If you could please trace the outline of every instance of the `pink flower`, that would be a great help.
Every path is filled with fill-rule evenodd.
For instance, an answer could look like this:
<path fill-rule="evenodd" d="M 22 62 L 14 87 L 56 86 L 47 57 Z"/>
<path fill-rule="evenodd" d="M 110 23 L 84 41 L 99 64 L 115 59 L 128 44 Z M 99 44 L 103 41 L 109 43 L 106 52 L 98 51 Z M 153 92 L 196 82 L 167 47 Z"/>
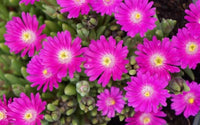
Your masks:
<path fill-rule="evenodd" d="M 128 86 L 126 88 L 125 86 L 126 93 L 126 97 L 128 100 L 128 105 L 134 107 L 135 111 L 148 112 L 158 112 L 158 109 L 160 105 L 167 106 L 166 99 L 171 96 L 170 95 L 168 92 L 168 90 L 164 89 L 168 84 L 168 83 L 166 80 L 160 79 L 155 75 L 151 76 L 150 75 L 149 73 L 145 74 L 142 74 L 141 72 L 137 72 L 137 77 L 131 77 L 131 82 L 127 82 Z"/>
<path fill-rule="evenodd" d="M 25 3 L 25 5 L 28 5 L 30 2 L 30 4 L 34 4 L 35 1 L 41 1 L 39 0 L 21 0 L 20 3 L 21 5 L 21 3 Z"/>
<path fill-rule="evenodd" d="M 109 37 L 109 38 L 108 42 L 104 36 L 102 36 L 101 35 L 100 40 L 94 41 L 96 40 L 92 40 L 89 46 L 85 51 L 84 55 L 86 59 L 86 61 L 84 65 L 85 69 L 85 73 L 90 77 L 89 80 L 92 81 L 96 80 L 100 75 L 100 77 L 98 81 L 99 85 L 101 82 L 103 87 L 105 87 L 108 83 L 112 75 L 114 81 L 118 80 L 116 79 L 120 80 L 123 73 L 127 73 L 125 66 L 128 62 L 128 60 L 126 59 L 128 52 L 127 46 L 123 47 L 122 46 L 123 42 L 122 40 L 116 44 L 116 40 L 112 38 L 114 37 Z"/>
<path fill-rule="evenodd" d="M 140 112 L 136 112 L 133 117 L 130 117 L 126 119 L 126 122 L 129 122 L 125 125 L 165 125 L 166 123 L 167 122 L 163 119 L 159 117 L 164 117 L 167 115 L 164 112 L 160 111 L 156 113 L 152 112 L 150 113 Z"/>
<path fill-rule="evenodd" d="M 53 89 L 53 87 L 58 88 L 58 83 L 56 82 L 61 82 L 61 79 L 58 78 L 57 75 L 52 73 L 49 69 L 49 68 L 42 64 L 43 62 L 41 58 L 39 57 L 41 56 L 35 55 L 28 64 L 27 67 L 27 72 L 31 75 L 27 76 L 27 78 L 30 82 L 34 82 L 33 83 L 31 86 L 31 87 L 35 87 L 35 86 L 39 85 L 37 89 L 38 90 L 43 86 L 44 86 L 43 91 L 44 92 L 46 91 L 49 86 L 50 91 L 54 90 Z"/>
<path fill-rule="evenodd" d="M 32 16 L 28 13 L 22 12 L 22 19 L 18 17 L 13 17 L 13 19 L 6 24 L 6 34 L 4 34 L 5 39 L 5 43 L 10 49 L 10 51 L 15 53 L 16 54 L 22 51 L 23 51 L 21 54 L 22 57 L 26 55 L 27 51 L 30 58 L 32 55 L 33 57 L 35 50 L 38 51 L 42 48 L 42 44 L 41 43 L 44 38 L 46 38 L 46 35 L 42 34 L 41 36 L 42 31 L 45 27 L 45 25 L 41 25 L 43 26 L 39 27 L 38 28 L 39 24 L 35 15 Z"/>
<path fill-rule="evenodd" d="M 126 34 L 132 37 L 134 37 L 138 32 L 142 38 L 148 30 L 151 30 L 155 28 L 156 27 L 155 23 L 157 19 L 153 17 L 151 17 L 155 15 L 155 8 L 151 8 L 153 4 L 153 2 L 149 2 L 148 4 L 148 0 L 125 0 L 125 3 L 121 3 L 120 5 L 121 6 L 116 8 L 115 17 L 117 21 L 117 23 L 121 25 L 122 27 L 121 29 L 129 33 Z"/>
<path fill-rule="evenodd" d="M 174 72 L 178 72 L 181 70 L 177 67 L 175 66 L 179 65 L 179 60 L 176 55 L 177 51 L 171 44 L 171 43 L 168 38 L 164 38 L 162 42 L 159 40 L 154 36 L 152 40 L 152 41 L 147 40 L 145 37 L 143 45 L 141 44 L 138 45 L 137 48 L 139 50 L 134 53 L 139 56 L 135 58 L 140 68 L 138 70 L 142 72 L 143 73 L 150 72 L 151 75 L 156 74 L 161 78 L 168 80 L 172 79 L 169 73 L 169 72 L 174 73 Z"/>
<path fill-rule="evenodd" d="M 77 18 L 79 15 L 80 12 L 82 15 L 87 15 L 89 13 L 90 9 L 89 5 L 87 4 L 89 4 L 89 0 L 56 0 L 57 2 L 62 8 L 60 11 L 62 12 L 60 13 L 69 12 L 68 18 Z"/>
<path fill-rule="evenodd" d="M 97 12 L 97 13 L 101 13 L 102 17 L 104 14 L 107 14 L 111 16 L 111 15 L 115 10 L 115 8 L 119 6 L 122 1 L 123 0 L 91 0 L 90 4 L 91 4 L 93 10 Z"/>
<path fill-rule="evenodd" d="M 53 74 L 57 74 L 58 78 L 61 79 L 61 78 L 66 76 L 68 71 L 70 78 L 73 78 L 74 72 L 76 71 L 80 72 L 81 70 L 80 66 L 84 59 L 81 55 L 83 51 L 83 50 L 81 47 L 81 40 L 79 37 L 75 38 L 72 42 L 72 39 L 70 33 L 71 32 L 65 31 L 63 32 L 58 32 L 56 37 L 51 38 L 53 37 L 47 37 L 47 43 L 45 40 L 44 44 L 43 42 L 44 48 L 41 50 L 40 55 L 43 60 L 43 64 L 47 67 L 49 68 L 49 72 L 52 72 Z"/>
<path fill-rule="evenodd" d="M 177 50 L 176 52 L 178 57 L 180 60 L 180 62 L 181 68 L 185 69 L 188 65 L 189 67 L 190 68 L 195 69 L 197 65 L 200 61 L 200 36 L 198 36 L 198 37 L 194 35 L 194 32 L 185 28 L 178 30 L 177 37 L 175 36 L 173 36 L 172 41 L 172 43 Z"/>
<path fill-rule="evenodd" d="M 11 109 L 8 108 L 8 104 L 10 104 L 12 100 L 11 101 L 11 97 L 7 102 L 6 97 L 7 96 L 3 95 L 3 100 L 2 102 L 0 98 L 0 125 L 9 125 L 10 123 L 7 112 Z"/>
<path fill-rule="evenodd" d="M 190 88 L 190 91 L 186 92 L 184 92 L 181 94 L 176 95 L 172 95 L 172 101 L 171 108 L 175 110 L 175 114 L 178 115 L 182 113 L 183 111 L 184 113 L 184 115 L 187 119 L 190 116 L 194 116 L 200 111 L 199 106 L 200 108 L 200 85 L 199 85 L 195 82 L 191 82 L 190 84 L 187 80 L 186 82 Z"/>
<path fill-rule="evenodd" d="M 190 23 L 188 23 L 185 25 L 190 29 L 198 29 L 199 31 L 200 27 L 200 8 L 199 10 L 200 6 L 200 0 L 199 0 L 194 4 L 195 3 L 191 3 L 189 6 L 190 10 L 186 9 L 188 10 L 185 10 L 186 15 L 187 14 L 184 18 Z"/>
<path fill-rule="evenodd" d="M 102 115 L 104 116 L 106 115 L 110 118 L 115 116 L 115 109 L 118 113 L 122 113 L 121 112 L 124 106 L 125 102 L 123 99 L 122 93 L 123 92 L 119 90 L 121 89 L 115 87 L 111 87 L 111 90 L 105 89 L 104 92 L 100 93 L 101 94 L 97 96 L 98 100 L 96 106 L 98 107 L 98 111 L 102 111 Z"/>
<path fill-rule="evenodd" d="M 12 122 L 17 125 L 41 125 L 41 124 L 40 120 L 43 119 L 43 115 L 39 113 L 46 109 L 45 108 L 46 102 L 44 101 L 43 103 L 42 100 L 41 101 L 40 96 L 38 92 L 35 96 L 33 95 L 35 94 L 31 93 L 31 98 L 30 98 L 23 93 L 21 93 L 20 96 L 20 98 L 14 98 L 12 103 L 7 106 L 11 109 L 10 110 L 7 115 L 11 117 L 13 121 Z"/>

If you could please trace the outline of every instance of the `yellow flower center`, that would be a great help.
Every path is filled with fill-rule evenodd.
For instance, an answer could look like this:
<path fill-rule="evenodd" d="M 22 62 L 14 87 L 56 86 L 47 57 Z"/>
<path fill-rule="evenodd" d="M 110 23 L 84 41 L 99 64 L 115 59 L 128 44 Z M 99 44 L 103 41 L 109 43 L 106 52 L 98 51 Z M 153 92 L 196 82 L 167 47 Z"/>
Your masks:
<path fill-rule="evenodd" d="M 6 117 L 5 113 L 1 111 L 0 112 L 0 120 L 7 118 Z"/>
<path fill-rule="evenodd" d="M 24 116 L 25 121 L 26 120 L 30 120 L 33 116 L 32 113 L 26 113 Z"/>
<path fill-rule="evenodd" d="M 192 97 L 188 99 L 188 103 L 193 104 L 194 102 L 194 97 L 193 99 Z"/>
<path fill-rule="evenodd" d="M 196 44 L 192 43 L 189 45 L 189 50 L 190 52 L 194 52 L 196 50 L 197 46 Z"/>
<path fill-rule="evenodd" d="M 112 98 L 108 97 L 106 100 L 106 102 L 107 106 L 111 106 L 116 104 L 116 101 Z"/>
<path fill-rule="evenodd" d="M 45 69 L 41 72 L 45 75 L 47 75 L 48 72 L 47 69 Z"/>
<path fill-rule="evenodd" d="M 108 57 L 103 57 L 103 65 L 105 66 L 109 66 L 111 63 L 111 59 Z"/>
<path fill-rule="evenodd" d="M 67 52 L 61 52 L 59 56 L 62 60 L 63 58 L 63 60 L 68 58 L 69 56 Z"/>
<path fill-rule="evenodd" d="M 142 19 L 142 14 L 140 12 L 136 11 L 134 11 L 133 13 L 132 11 L 130 18 L 133 23 L 139 23 Z"/>
<path fill-rule="evenodd" d="M 195 54 L 198 50 L 198 45 L 196 43 L 192 42 L 188 42 L 186 45 L 186 52 L 189 54 Z"/>
<path fill-rule="evenodd" d="M 143 96 L 148 98 L 149 97 L 153 94 L 153 88 L 151 87 L 152 86 L 147 85 L 143 86 L 143 87 L 141 91 L 141 93 Z"/>
<path fill-rule="evenodd" d="M 27 32 L 24 32 L 22 36 L 25 42 L 26 41 L 27 41 L 31 39 L 31 34 Z"/>
<path fill-rule="evenodd" d="M 66 50 L 63 50 L 59 52 L 58 55 L 59 61 L 62 63 L 68 63 L 71 59 L 71 53 L 70 52 Z"/>
<path fill-rule="evenodd" d="M 148 124 L 150 122 L 150 118 L 149 117 L 145 117 L 143 120 L 144 125 L 145 124 Z"/>
<path fill-rule="evenodd" d="M 164 59 L 162 57 L 158 56 L 154 59 L 154 62 L 156 66 L 160 66 L 163 65 L 163 61 Z"/>
<path fill-rule="evenodd" d="M 31 43 L 35 41 L 35 33 L 31 31 L 23 31 L 22 34 L 21 38 L 24 42 L 29 43 Z"/>
<path fill-rule="evenodd" d="M 140 13 L 136 13 L 135 16 L 136 19 L 140 19 L 141 18 L 141 14 Z"/>
<path fill-rule="evenodd" d="M 150 92 L 148 91 L 147 90 L 144 94 L 144 96 L 149 97 L 150 96 Z"/>

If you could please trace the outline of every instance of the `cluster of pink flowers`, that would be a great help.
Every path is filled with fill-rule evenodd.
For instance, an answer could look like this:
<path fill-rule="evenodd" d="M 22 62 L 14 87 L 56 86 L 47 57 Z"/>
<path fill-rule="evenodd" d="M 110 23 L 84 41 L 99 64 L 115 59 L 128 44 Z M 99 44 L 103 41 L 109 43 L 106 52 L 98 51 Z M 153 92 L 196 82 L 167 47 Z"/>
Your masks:
<path fill-rule="evenodd" d="M 43 119 L 43 115 L 40 113 L 45 110 L 46 102 L 41 100 L 40 97 L 39 93 L 38 92 L 35 96 L 32 92 L 29 99 L 29 97 L 24 93 L 21 93 L 19 98 L 15 98 L 14 97 L 13 102 L 10 98 L 7 102 L 5 95 L 3 97 L 3 101 L 0 100 L 0 124 L 3 125 L 11 125 L 9 124 L 16 125 L 41 125 L 41 119 Z"/>
<path fill-rule="evenodd" d="M 117 42 L 111 35 L 107 40 L 104 35 L 97 40 L 91 40 L 89 46 L 84 48 L 81 45 L 82 40 L 78 37 L 72 39 L 70 32 L 66 31 L 58 32 L 56 36 L 52 37 L 47 37 L 42 32 L 46 25 L 40 26 L 35 15 L 32 16 L 28 13 L 22 12 L 22 19 L 16 16 L 6 24 L 5 44 L 10 48 L 10 51 L 16 54 L 21 52 L 22 57 L 28 53 L 28 56 L 32 58 L 27 66 L 27 72 L 29 73 L 28 80 L 33 83 L 31 87 L 38 86 L 38 90 L 42 88 L 44 93 L 48 87 L 51 92 L 54 87 L 58 89 L 58 82 L 61 82 L 63 77 L 68 76 L 73 79 L 75 72 L 81 72 L 82 68 L 85 68 L 85 73 L 89 78 L 90 82 L 98 79 L 98 83 L 105 87 L 110 82 L 111 76 L 114 81 L 121 80 L 122 74 L 128 72 L 125 66 L 130 62 L 126 59 L 129 51 L 127 46 L 123 46 L 123 40 Z M 134 108 L 136 112 L 134 116 L 126 119 L 127 125 L 147 125 L 154 124 L 159 125 L 166 124 L 166 121 L 160 118 L 167 115 L 162 111 L 162 106 L 167 106 L 167 98 L 172 97 L 172 101 L 171 108 L 175 110 L 177 116 L 184 112 L 184 117 L 195 116 L 200 109 L 200 85 L 195 82 L 186 82 L 191 90 L 177 95 L 170 94 L 166 88 L 171 78 L 170 74 L 180 72 L 180 68 L 184 69 L 187 67 L 195 69 L 200 60 L 200 35 L 198 34 L 200 31 L 200 0 L 195 3 L 190 5 L 190 10 L 186 10 L 185 19 L 189 21 L 185 28 L 179 29 L 177 35 L 173 37 L 171 41 L 167 38 L 159 40 L 154 36 L 151 41 L 145 38 L 143 44 L 138 44 L 136 53 L 136 61 L 139 66 L 137 76 L 131 78 L 131 82 L 127 82 L 127 86 L 124 88 L 126 92 L 125 96 L 128 101 L 128 105 Z M 84 14 L 88 14 L 91 6 L 93 10 L 102 15 L 106 14 L 110 15 L 114 13 L 117 23 L 121 25 L 121 29 L 127 32 L 127 35 L 134 37 L 138 32 L 142 38 L 148 30 L 152 30 L 156 27 L 155 23 L 157 19 L 154 17 L 156 8 L 152 8 L 153 2 L 148 2 L 148 0 L 125 0 L 123 3 L 122 0 L 57 0 L 57 3 L 62 7 L 61 12 L 69 12 L 68 18 L 74 18 L 79 16 L 79 13 Z M 0 123 L 14 122 L 17 124 L 40 124 L 40 120 L 44 116 L 39 114 L 45 109 L 46 103 L 41 101 L 37 93 L 35 97 L 32 93 L 30 100 L 23 92 L 19 98 L 14 98 L 12 103 L 4 98 L 4 102 L 0 102 Z M 102 111 L 102 115 L 106 115 L 110 118 L 115 116 L 115 110 L 119 113 L 123 110 L 125 103 L 122 93 L 118 87 L 111 87 L 110 90 L 106 89 L 97 96 L 97 103 L 98 111 Z M 20 3 L 33 4 L 36 0 L 21 0 Z M 36 50 L 39 54 L 35 55 Z M 25 104 L 26 108 L 22 108 Z"/>

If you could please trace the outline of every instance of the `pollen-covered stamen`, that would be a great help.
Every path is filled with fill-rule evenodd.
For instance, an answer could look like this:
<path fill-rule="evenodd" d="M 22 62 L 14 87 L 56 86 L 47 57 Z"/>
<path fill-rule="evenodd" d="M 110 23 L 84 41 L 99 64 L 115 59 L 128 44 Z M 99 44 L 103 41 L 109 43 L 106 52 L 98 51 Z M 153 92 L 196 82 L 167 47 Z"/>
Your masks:
<path fill-rule="evenodd" d="M 58 54 L 58 58 L 61 63 L 67 63 L 71 61 L 72 56 L 70 51 L 66 50 L 61 50 Z"/>
<path fill-rule="evenodd" d="M 109 97 L 106 99 L 106 105 L 109 106 L 115 105 L 116 102 L 113 98 Z"/>
<path fill-rule="evenodd" d="M 146 124 L 150 123 L 150 118 L 149 117 L 145 117 L 143 120 L 143 123 Z"/>
<path fill-rule="evenodd" d="M 29 30 L 27 31 L 23 31 L 21 37 L 22 41 L 24 41 L 26 43 L 31 43 L 35 41 L 36 37 L 35 33 L 33 31 Z"/>
<path fill-rule="evenodd" d="M 102 65 L 107 66 L 105 67 L 110 67 L 114 66 L 115 60 L 113 55 L 106 55 L 102 57 Z"/>
<path fill-rule="evenodd" d="M 193 99 L 192 97 L 188 99 L 188 103 L 193 104 L 194 102 L 194 97 Z"/>
<path fill-rule="evenodd" d="M 131 21 L 134 23 L 139 23 L 142 19 L 142 14 L 140 12 L 136 11 L 135 11 L 131 13 Z"/>
<path fill-rule="evenodd" d="M 186 52 L 189 54 L 195 54 L 196 53 L 198 49 L 198 45 L 194 42 L 188 42 L 186 45 Z"/>
<path fill-rule="evenodd" d="M 2 120 L 6 118 L 6 114 L 4 112 L 0 111 L 0 120 Z"/>
<path fill-rule="evenodd" d="M 144 97 L 148 97 L 152 96 L 153 92 L 153 88 L 150 86 L 147 85 L 143 87 L 141 92 Z"/>

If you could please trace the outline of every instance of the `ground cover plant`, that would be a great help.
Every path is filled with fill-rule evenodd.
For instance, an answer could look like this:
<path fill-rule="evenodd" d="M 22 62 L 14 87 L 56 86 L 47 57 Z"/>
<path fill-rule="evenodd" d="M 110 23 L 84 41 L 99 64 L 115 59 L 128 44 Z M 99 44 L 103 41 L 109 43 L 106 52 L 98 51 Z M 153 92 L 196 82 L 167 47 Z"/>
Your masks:
<path fill-rule="evenodd" d="M 200 125 L 200 64 L 200 0 L 188 1 L 180 1 L 170 0 L 166 3 L 165 1 L 149 0 L 0 0 L 0 7 L 0 106 L 0 125 L 115 125 Z M 177 8 L 173 7 L 175 4 Z"/>

